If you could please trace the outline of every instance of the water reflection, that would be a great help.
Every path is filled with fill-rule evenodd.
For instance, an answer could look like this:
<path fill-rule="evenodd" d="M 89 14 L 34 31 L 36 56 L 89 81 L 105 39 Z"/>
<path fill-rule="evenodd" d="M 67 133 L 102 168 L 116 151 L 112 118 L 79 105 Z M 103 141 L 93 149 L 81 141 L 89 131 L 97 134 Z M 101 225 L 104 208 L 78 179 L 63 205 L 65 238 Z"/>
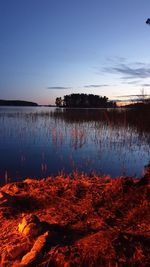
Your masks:
<path fill-rule="evenodd" d="M 27 108 L 6 108 L 2 107 L 0 110 L 0 151 L 1 155 L 0 164 L 0 173 L 1 181 L 18 180 L 27 177 L 34 177 L 39 178 L 54 174 L 58 174 L 62 170 L 67 173 L 71 172 L 75 170 L 88 173 L 95 172 L 99 174 L 109 174 L 113 176 L 126 175 L 133 175 L 140 176 L 145 165 L 149 162 L 150 146 L 150 131 L 148 121 L 148 117 L 145 112 L 143 117 L 142 111 L 126 110 L 102 110 L 98 109 L 86 110 L 83 109 L 79 110 L 71 109 L 73 110 L 33 107 Z"/>

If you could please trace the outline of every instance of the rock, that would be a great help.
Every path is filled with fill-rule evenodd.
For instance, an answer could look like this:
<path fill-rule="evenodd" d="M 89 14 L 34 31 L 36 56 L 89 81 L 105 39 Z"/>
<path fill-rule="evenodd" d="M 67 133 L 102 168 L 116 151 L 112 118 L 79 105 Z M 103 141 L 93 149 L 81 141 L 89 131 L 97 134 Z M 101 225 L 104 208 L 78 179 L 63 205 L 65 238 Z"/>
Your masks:
<path fill-rule="evenodd" d="M 36 180 L 29 178 L 27 178 L 23 181 L 26 183 L 30 185 L 31 184 L 36 183 Z"/>
<path fill-rule="evenodd" d="M 7 246 L 4 251 L 1 255 L 0 266 L 4 267 L 7 266 L 12 266 L 12 264 L 11 263 L 15 261 L 19 258 L 23 256 L 29 249 L 30 248 L 28 243 L 21 243 L 23 244 L 15 245 L 13 246 L 12 244 L 11 246 L 9 245 Z M 13 265 L 13 266 L 17 266 L 15 265 Z M 20 266 L 19 264 L 18 266 Z"/>
<path fill-rule="evenodd" d="M 28 214 L 30 215 L 23 215 L 23 218 L 21 223 L 19 223 L 18 227 L 18 231 L 22 233 L 27 236 L 31 236 L 33 237 L 37 236 L 41 233 L 42 229 L 41 223 L 36 215 Z"/>
<path fill-rule="evenodd" d="M 30 264 L 34 263 L 41 254 L 46 244 L 47 238 L 49 236 L 49 232 L 47 232 L 42 235 L 38 237 L 33 246 L 30 252 L 25 255 L 22 259 L 21 262 L 21 266 L 30 266 Z"/>
<path fill-rule="evenodd" d="M 38 236 L 40 231 L 39 232 L 39 228 L 36 227 L 38 226 L 33 223 L 31 223 L 29 224 L 24 228 L 23 233 L 23 234 L 27 236 L 30 236 L 35 237 L 33 236 Z"/>
<path fill-rule="evenodd" d="M 9 265 L 12 267 L 21 267 L 21 266 L 20 262 L 14 262 L 13 265 Z M 22 267 L 23 267 L 23 266 L 22 265 Z"/>
<path fill-rule="evenodd" d="M 35 251 L 39 253 L 45 246 L 46 244 L 47 239 L 49 235 L 49 232 L 48 231 L 46 232 L 42 235 L 38 237 L 34 244 L 32 248 L 32 251 Z"/>
<path fill-rule="evenodd" d="M 31 251 L 28 253 L 22 258 L 20 266 L 23 266 L 21 267 L 26 266 L 30 266 L 30 264 L 31 264 L 35 261 L 36 261 L 38 255 L 37 255 L 36 251 Z"/>
<path fill-rule="evenodd" d="M 135 184 L 134 183 L 134 182 L 132 178 L 130 177 L 125 177 L 122 182 L 123 182 L 124 187 L 125 186 L 129 186 L 129 187 Z"/>
<path fill-rule="evenodd" d="M 18 258 L 17 257 L 22 255 L 26 253 L 29 249 L 29 245 L 26 243 L 22 243 L 24 244 L 15 245 L 17 246 L 12 246 L 7 248 L 7 253 L 9 257 L 9 258 L 14 259 Z"/>
<path fill-rule="evenodd" d="M 8 194 L 2 191 L 0 191 L 0 201 L 1 201 L 8 197 Z"/>
<path fill-rule="evenodd" d="M 10 195 L 2 191 L 0 193 L 0 207 L 3 207 L 8 206 L 12 203 L 13 197 Z"/>
<path fill-rule="evenodd" d="M 20 192 L 26 188 L 27 188 L 27 184 L 23 182 L 17 182 L 15 183 L 10 183 L 4 186 L 3 188 L 5 191 L 6 192 L 14 194 L 12 195 L 16 194 L 20 193 Z"/>

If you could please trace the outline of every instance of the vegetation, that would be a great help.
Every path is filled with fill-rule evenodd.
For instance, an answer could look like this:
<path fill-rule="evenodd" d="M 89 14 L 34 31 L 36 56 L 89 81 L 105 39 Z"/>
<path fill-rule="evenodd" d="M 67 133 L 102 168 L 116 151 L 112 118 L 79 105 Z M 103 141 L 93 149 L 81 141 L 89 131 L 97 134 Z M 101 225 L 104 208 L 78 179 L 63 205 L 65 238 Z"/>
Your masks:
<path fill-rule="evenodd" d="M 149 134 L 150 132 L 149 113 L 150 115 L 150 105 L 140 104 L 142 103 L 139 103 L 128 106 L 128 108 L 125 107 L 116 109 L 100 110 L 87 110 L 81 109 L 69 111 L 70 110 L 64 109 L 63 110 L 57 109 L 47 114 L 47 115 L 59 120 L 59 119 L 71 124 L 75 123 L 94 122 L 101 122 L 105 124 L 107 124 L 114 128 L 122 127 L 125 128 L 131 127 L 135 129 L 140 133 L 144 134 L 147 133 Z"/>
<path fill-rule="evenodd" d="M 69 176 L 61 174 L 56 177 L 51 177 L 41 180 L 35 180 L 27 179 L 22 182 L 8 184 L 2 187 L 0 191 L 0 224 L 1 228 L 0 235 L 0 266 L 8 267 L 12 266 L 65 267 L 63 266 L 72 267 L 123 267 L 127 266 L 148 267 L 150 262 L 149 215 L 148 188 L 149 190 L 149 172 L 147 168 L 147 172 L 142 179 L 124 178 L 111 179 L 110 177 L 98 177 L 95 175 L 89 177 L 75 173 Z"/>
<path fill-rule="evenodd" d="M 45 177 L 52 174 L 56 174 L 63 169 L 67 173 L 77 169 L 86 172 L 90 173 L 94 171 L 100 174 L 120 175 L 122 174 L 140 176 L 144 165 L 148 161 L 150 148 L 150 135 L 149 110 L 115 108 L 117 109 L 73 109 L 61 108 L 45 109 L 35 108 L 31 110 L 24 111 L 16 109 L 12 113 L 12 109 L 1 109 L 0 115 L 1 135 L 1 148 L 3 152 L 3 156 L 1 160 L 1 183 L 6 180 L 9 181 L 15 181 L 21 177 L 24 178 L 27 176 L 34 177 Z M 29 150 L 26 144 L 27 142 L 36 144 Z M 13 151 L 8 154 L 10 144 L 15 144 Z M 37 148 L 35 155 L 34 152 L 34 146 Z M 43 151 L 50 151 L 45 153 L 43 158 Z M 115 151 L 116 156 L 111 158 Z"/>
<path fill-rule="evenodd" d="M 150 99 L 148 98 L 146 99 L 142 99 L 142 101 L 134 103 L 124 106 L 124 108 L 134 108 L 143 110 L 144 109 L 149 109 L 150 111 Z"/>
<path fill-rule="evenodd" d="M 70 95 L 65 95 L 63 99 L 61 97 L 57 97 L 56 100 L 56 106 L 60 107 L 73 108 L 112 108 L 116 107 L 116 103 L 112 101 L 109 101 L 107 97 L 105 95 L 104 97 L 96 95 L 90 94 L 89 95 L 85 94 L 72 94 Z"/>
<path fill-rule="evenodd" d="M 38 106 L 38 104 L 33 102 L 26 101 L 20 100 L 0 100 L 0 106 Z"/>

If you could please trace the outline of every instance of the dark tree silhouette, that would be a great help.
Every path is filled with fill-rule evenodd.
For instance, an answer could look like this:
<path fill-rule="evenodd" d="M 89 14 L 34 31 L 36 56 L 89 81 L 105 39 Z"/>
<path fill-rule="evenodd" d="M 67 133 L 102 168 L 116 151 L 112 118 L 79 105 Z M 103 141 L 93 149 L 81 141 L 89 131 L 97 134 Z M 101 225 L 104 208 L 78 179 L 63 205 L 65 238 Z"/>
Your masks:
<path fill-rule="evenodd" d="M 150 18 L 148 18 L 146 22 L 146 24 L 150 25 Z"/>
<path fill-rule="evenodd" d="M 105 95 L 104 97 L 96 95 L 90 94 L 89 95 L 85 94 L 72 94 L 70 95 L 65 95 L 63 100 L 59 98 L 56 98 L 56 105 L 60 107 L 61 106 L 69 108 L 105 108 L 105 107 L 109 108 L 116 107 L 116 103 L 112 101 L 108 101 L 108 99 Z"/>
<path fill-rule="evenodd" d="M 62 98 L 61 97 L 57 97 L 55 102 L 56 106 L 61 107 L 62 105 Z"/>

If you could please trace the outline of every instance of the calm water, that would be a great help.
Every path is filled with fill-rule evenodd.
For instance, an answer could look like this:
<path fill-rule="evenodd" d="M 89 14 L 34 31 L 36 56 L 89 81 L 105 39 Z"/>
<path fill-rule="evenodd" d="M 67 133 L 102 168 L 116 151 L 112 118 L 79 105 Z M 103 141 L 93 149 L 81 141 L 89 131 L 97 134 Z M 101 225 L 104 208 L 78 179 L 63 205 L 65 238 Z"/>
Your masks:
<path fill-rule="evenodd" d="M 95 172 L 103 175 L 108 174 L 114 177 L 121 175 L 130 175 L 139 176 L 142 174 L 144 166 L 148 164 L 150 159 L 150 133 L 140 129 L 133 123 L 128 123 L 126 116 L 126 111 L 115 111 L 113 115 L 111 110 L 69 110 L 41 107 L 0 107 L 0 175 L 1 183 L 18 180 L 28 177 L 34 177 L 39 178 L 58 174 L 62 169 L 65 173 L 69 173 L 75 170 L 88 173 Z"/>

